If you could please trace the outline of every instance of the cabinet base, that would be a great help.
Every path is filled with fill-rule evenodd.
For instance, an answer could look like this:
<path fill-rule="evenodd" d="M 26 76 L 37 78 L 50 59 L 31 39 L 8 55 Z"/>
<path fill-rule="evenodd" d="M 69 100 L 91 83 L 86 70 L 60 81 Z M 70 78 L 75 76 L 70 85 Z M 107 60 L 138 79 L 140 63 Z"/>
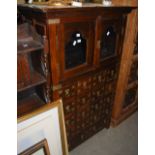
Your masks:
<path fill-rule="evenodd" d="M 136 112 L 138 108 L 136 105 L 134 108 L 133 106 L 130 110 L 129 108 L 128 111 L 122 113 L 118 119 L 116 119 L 112 118 L 111 121 L 111 127 L 116 127 L 117 126 L 126 119 L 130 116 L 135 112 Z"/>

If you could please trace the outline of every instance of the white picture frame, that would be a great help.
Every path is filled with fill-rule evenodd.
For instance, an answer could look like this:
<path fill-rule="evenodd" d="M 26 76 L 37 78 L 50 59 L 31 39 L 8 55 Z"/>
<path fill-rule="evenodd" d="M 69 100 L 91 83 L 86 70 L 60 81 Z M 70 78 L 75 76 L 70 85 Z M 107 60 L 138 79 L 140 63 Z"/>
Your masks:
<path fill-rule="evenodd" d="M 19 154 L 30 147 L 34 145 L 40 141 L 44 139 L 46 139 L 49 147 L 50 153 L 52 155 L 68 155 L 68 149 L 67 142 L 65 125 L 64 120 L 64 115 L 63 111 L 62 102 L 63 101 L 59 100 L 58 101 L 48 104 L 37 110 L 18 119 L 17 130 L 17 153 Z"/>

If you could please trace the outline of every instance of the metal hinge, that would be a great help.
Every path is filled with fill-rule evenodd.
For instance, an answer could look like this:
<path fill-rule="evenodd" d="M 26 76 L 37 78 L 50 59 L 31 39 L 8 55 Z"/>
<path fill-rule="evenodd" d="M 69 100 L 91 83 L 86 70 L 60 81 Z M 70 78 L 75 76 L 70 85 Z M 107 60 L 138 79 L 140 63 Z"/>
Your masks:
<path fill-rule="evenodd" d="M 58 19 L 50 19 L 48 20 L 48 24 L 59 24 L 60 23 L 60 19 L 56 18 Z"/>
<path fill-rule="evenodd" d="M 62 87 L 62 85 L 61 84 L 57 84 L 59 85 L 52 86 L 52 91 L 56 91 L 61 89 Z"/>

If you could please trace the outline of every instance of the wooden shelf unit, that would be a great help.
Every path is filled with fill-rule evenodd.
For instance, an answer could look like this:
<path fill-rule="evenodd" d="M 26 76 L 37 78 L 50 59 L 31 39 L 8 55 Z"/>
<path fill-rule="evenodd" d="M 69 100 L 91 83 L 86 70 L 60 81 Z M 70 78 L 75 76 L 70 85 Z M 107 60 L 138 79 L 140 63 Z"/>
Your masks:
<path fill-rule="evenodd" d="M 17 105 L 17 117 L 20 117 L 36 109 L 49 102 L 50 102 L 49 91 L 49 72 L 47 66 L 48 66 L 47 61 L 44 45 L 44 42 L 31 25 L 27 23 L 24 23 L 18 26 L 18 31 L 17 60 L 17 98 L 18 96 Z"/>

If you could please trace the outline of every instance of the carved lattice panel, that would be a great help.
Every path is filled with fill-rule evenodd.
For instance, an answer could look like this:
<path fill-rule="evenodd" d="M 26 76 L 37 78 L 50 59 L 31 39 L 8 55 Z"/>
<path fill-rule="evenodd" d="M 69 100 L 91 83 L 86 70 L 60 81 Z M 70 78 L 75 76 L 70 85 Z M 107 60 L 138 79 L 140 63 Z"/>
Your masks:
<path fill-rule="evenodd" d="M 77 110 L 79 111 L 83 109 L 84 109 L 87 105 L 88 107 L 91 101 L 91 93 L 85 93 L 87 94 L 82 94 L 84 95 L 79 97 L 78 95 L 77 100 Z"/>
<path fill-rule="evenodd" d="M 76 112 L 76 102 L 74 98 L 72 98 L 66 101 L 64 101 L 64 112 L 66 116 L 75 114 Z"/>
<path fill-rule="evenodd" d="M 115 87 L 116 83 L 117 71 L 116 69 L 117 65 L 111 63 L 110 67 L 105 67 L 97 72 L 90 75 L 86 75 L 77 79 L 72 82 L 66 82 L 68 83 L 62 85 L 62 89 L 58 91 L 60 92 L 59 93 L 63 99 L 66 125 L 67 134 L 70 147 L 76 146 L 89 137 L 105 127 L 108 128 L 110 124 L 112 106 L 114 98 Z M 84 132 L 88 129 L 89 128 L 88 132 Z"/>
<path fill-rule="evenodd" d="M 76 96 L 76 84 L 74 83 L 70 83 L 66 85 L 63 85 L 63 87 L 60 91 L 59 89 L 59 95 L 64 99 L 68 99 L 74 96 Z"/>
<path fill-rule="evenodd" d="M 77 81 L 77 95 L 79 95 L 83 94 L 83 93 L 91 90 L 91 77 L 86 77 Z"/>
<path fill-rule="evenodd" d="M 102 76 L 104 75 L 100 72 L 98 73 L 96 73 L 92 78 L 92 86 L 94 90 L 98 89 L 103 86 L 103 84 L 105 81 L 105 76 Z"/>
<path fill-rule="evenodd" d="M 90 117 L 90 112 L 89 107 L 85 107 L 85 109 L 83 109 L 79 112 L 77 112 L 77 132 L 79 132 L 89 126 L 90 119 L 89 121 L 90 118 L 89 115 Z"/>
<path fill-rule="evenodd" d="M 75 134 L 76 136 L 76 123 L 77 125 L 76 120 L 76 115 L 72 114 L 74 115 L 65 116 L 65 123 L 67 131 L 67 137 L 70 138 L 74 136 Z"/>
<path fill-rule="evenodd" d="M 104 81 L 109 82 L 115 80 L 117 77 L 117 72 L 116 67 L 118 67 L 114 65 L 114 66 L 109 67 L 106 69 L 105 70 L 103 73 L 105 74 L 106 78 L 106 80 Z"/>
<path fill-rule="evenodd" d="M 115 93 L 110 93 L 112 94 L 109 94 L 105 96 L 104 97 L 104 101 L 105 105 L 104 110 L 104 117 L 103 115 L 104 120 L 104 124 L 106 128 L 108 128 L 111 120 L 111 116 L 113 104 L 114 96 Z"/>
<path fill-rule="evenodd" d="M 77 131 L 79 132 L 89 126 L 90 120 L 89 121 L 90 117 L 90 107 L 91 97 L 91 93 L 85 93 L 87 94 L 83 94 L 83 96 L 78 96 L 77 99 L 77 115 L 76 113 L 77 117 Z"/>
<path fill-rule="evenodd" d="M 101 98 L 97 100 L 96 98 L 92 97 L 91 110 L 90 114 L 91 113 L 90 117 L 91 123 L 90 125 L 92 125 L 100 120 L 100 118 L 103 114 L 103 111 L 100 109 L 104 109 L 102 107 L 105 105 L 101 103 L 100 104 Z"/>

